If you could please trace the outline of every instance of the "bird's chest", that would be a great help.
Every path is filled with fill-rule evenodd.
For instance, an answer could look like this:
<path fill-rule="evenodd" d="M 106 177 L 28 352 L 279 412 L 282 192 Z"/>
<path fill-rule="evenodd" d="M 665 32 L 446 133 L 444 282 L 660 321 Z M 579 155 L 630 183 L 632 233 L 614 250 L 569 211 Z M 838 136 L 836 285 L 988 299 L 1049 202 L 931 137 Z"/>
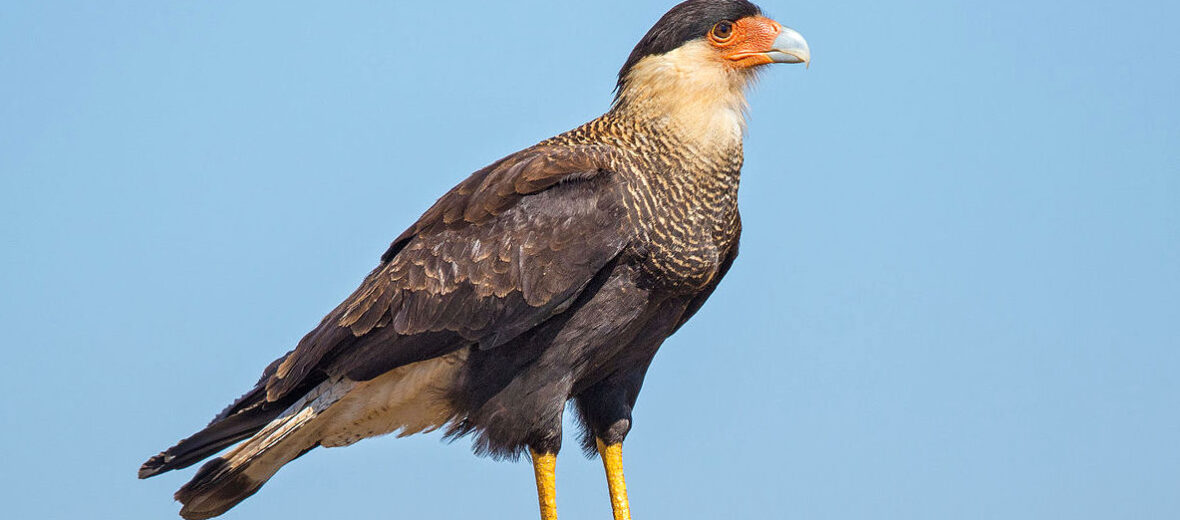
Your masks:
<path fill-rule="evenodd" d="M 740 229 L 737 201 L 737 166 L 732 176 L 718 176 L 706 182 L 677 182 L 666 177 L 642 179 L 630 190 L 629 213 L 634 229 L 633 256 L 654 285 L 667 289 L 695 291 L 709 284 L 716 275 L 725 257 L 737 241 Z"/>

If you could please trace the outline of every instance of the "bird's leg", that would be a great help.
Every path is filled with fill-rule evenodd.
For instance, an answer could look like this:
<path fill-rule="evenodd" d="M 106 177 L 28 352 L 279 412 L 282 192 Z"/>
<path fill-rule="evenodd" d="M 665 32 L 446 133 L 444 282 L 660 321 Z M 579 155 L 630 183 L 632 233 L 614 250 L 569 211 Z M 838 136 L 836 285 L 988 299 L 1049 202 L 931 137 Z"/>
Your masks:
<path fill-rule="evenodd" d="M 604 464 L 611 501 L 614 520 L 631 520 L 622 461 L 622 442 L 608 445 L 600 438 L 596 438 L 597 447 Z"/>
<path fill-rule="evenodd" d="M 541 517 L 541 520 L 557 520 L 556 493 L 556 469 L 556 453 L 541 452 L 530 450 L 536 480 Z"/>
<path fill-rule="evenodd" d="M 574 401 L 582 420 L 592 434 L 583 438 L 583 443 L 588 452 L 597 451 L 603 460 L 611 501 L 614 520 L 631 520 L 630 511 L 622 465 L 622 444 L 631 428 L 631 413 L 647 364 L 643 363 L 629 370 L 618 372 L 578 395 Z"/>

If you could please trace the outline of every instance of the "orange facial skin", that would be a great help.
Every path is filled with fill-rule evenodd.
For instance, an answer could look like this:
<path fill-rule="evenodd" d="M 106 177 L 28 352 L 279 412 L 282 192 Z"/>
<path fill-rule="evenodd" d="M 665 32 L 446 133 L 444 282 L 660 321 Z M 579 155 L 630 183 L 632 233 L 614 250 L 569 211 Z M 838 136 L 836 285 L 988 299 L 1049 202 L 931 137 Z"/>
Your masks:
<path fill-rule="evenodd" d="M 732 23 L 732 28 L 728 37 L 720 37 L 717 25 L 709 32 L 708 39 L 711 44 L 722 51 L 722 56 L 731 62 L 734 67 L 743 69 L 773 63 L 772 59 L 766 54 L 773 49 L 773 44 L 783 29 L 782 25 L 772 19 L 760 16 L 753 16 L 740 19 Z"/>

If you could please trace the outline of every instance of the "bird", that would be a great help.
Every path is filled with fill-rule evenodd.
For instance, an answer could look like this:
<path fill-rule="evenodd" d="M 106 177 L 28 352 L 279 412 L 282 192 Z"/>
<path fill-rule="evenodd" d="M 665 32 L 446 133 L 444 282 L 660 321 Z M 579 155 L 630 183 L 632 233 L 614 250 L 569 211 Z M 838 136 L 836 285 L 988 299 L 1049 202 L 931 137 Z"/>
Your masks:
<path fill-rule="evenodd" d="M 746 0 L 689 0 L 675 5 L 639 40 L 618 74 L 613 100 L 605 114 L 581 126 L 511 154 L 470 175 L 445 194 L 391 244 L 359 287 L 286 353 L 267 366 L 255 386 L 215 416 L 208 426 L 144 462 L 137 475 L 144 479 L 209 459 L 175 495 L 187 520 L 218 517 L 258 490 L 284 465 L 317 447 L 342 447 L 370 437 L 442 431 L 446 438 L 470 437 L 476 455 L 513 460 L 527 456 L 534 468 L 541 520 L 556 520 L 556 456 L 562 445 L 562 417 L 570 401 L 582 429 L 581 444 L 587 455 L 602 458 L 614 520 L 631 519 L 622 462 L 622 444 L 632 427 L 632 411 L 657 348 L 702 307 L 736 259 L 741 231 L 738 196 L 747 113 L 746 91 L 767 64 L 810 63 L 810 49 L 803 37 Z"/>

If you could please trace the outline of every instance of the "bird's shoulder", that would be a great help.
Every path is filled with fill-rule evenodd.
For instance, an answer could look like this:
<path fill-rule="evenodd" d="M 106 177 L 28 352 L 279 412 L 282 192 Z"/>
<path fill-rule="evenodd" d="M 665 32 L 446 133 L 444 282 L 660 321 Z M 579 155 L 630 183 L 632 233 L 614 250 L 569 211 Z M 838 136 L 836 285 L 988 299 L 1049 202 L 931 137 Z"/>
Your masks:
<path fill-rule="evenodd" d="M 412 238 L 451 229 L 482 225 L 505 213 L 510 208 L 520 203 L 524 197 L 542 192 L 564 182 L 588 181 L 597 177 L 613 175 L 617 170 L 621 153 L 615 146 L 598 143 L 563 143 L 550 140 L 507 156 L 474 173 L 443 195 L 411 226 L 395 239 L 382 258 L 382 262 L 390 262 Z"/>

